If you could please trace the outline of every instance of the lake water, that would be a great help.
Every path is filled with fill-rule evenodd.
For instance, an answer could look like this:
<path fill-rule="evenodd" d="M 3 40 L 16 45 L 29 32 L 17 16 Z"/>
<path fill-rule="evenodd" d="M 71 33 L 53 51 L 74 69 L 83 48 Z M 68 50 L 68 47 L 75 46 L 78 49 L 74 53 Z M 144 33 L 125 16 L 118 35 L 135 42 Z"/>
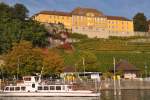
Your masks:
<path fill-rule="evenodd" d="M 120 92 L 122 93 L 121 96 L 115 96 L 113 95 L 113 91 L 102 91 L 102 93 L 100 97 L 101 98 L 97 98 L 81 97 L 3 97 L 5 98 L 0 97 L 0 100 L 150 100 L 150 90 L 125 90 Z"/>

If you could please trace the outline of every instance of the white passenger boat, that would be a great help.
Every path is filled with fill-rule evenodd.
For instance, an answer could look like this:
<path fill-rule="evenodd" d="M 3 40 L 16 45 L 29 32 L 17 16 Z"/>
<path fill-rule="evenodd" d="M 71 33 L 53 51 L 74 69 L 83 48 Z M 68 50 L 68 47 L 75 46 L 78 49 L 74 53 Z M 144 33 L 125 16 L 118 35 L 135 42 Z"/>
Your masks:
<path fill-rule="evenodd" d="M 40 96 L 45 97 L 96 97 L 100 96 L 100 93 L 95 92 L 90 90 L 77 90 L 73 89 L 73 86 L 71 85 L 59 84 L 49 85 L 43 84 L 41 83 L 41 79 L 39 77 L 35 76 L 27 76 L 23 77 L 23 83 L 16 83 L 18 84 L 14 86 L 14 85 L 5 86 L 4 90 L 2 92 L 1 90 L 0 96 L 7 97 L 11 96 L 12 97 L 42 97 Z"/>

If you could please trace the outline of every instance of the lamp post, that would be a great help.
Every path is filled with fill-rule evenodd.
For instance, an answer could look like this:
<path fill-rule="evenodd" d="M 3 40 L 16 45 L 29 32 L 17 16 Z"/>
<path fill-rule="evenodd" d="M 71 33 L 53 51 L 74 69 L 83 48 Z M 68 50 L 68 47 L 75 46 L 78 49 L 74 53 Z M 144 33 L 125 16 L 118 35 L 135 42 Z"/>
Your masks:
<path fill-rule="evenodd" d="M 20 65 L 19 62 L 20 64 L 19 59 L 20 55 L 17 60 L 17 79 L 18 81 L 19 73 L 19 69 Z"/>
<path fill-rule="evenodd" d="M 147 79 L 147 64 L 145 64 L 145 76 Z"/>
<path fill-rule="evenodd" d="M 82 57 L 83 62 L 84 74 L 84 78 L 85 76 L 85 61 L 84 57 Z"/>

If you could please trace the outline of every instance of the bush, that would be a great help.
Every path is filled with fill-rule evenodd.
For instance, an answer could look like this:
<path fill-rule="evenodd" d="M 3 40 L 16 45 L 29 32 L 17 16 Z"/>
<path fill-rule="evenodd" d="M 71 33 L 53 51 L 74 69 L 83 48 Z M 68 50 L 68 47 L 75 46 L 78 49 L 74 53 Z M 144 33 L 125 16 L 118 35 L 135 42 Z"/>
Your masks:
<path fill-rule="evenodd" d="M 88 37 L 89 36 L 77 33 L 73 33 L 69 35 L 71 37 L 69 38 L 81 39 L 87 39 Z"/>

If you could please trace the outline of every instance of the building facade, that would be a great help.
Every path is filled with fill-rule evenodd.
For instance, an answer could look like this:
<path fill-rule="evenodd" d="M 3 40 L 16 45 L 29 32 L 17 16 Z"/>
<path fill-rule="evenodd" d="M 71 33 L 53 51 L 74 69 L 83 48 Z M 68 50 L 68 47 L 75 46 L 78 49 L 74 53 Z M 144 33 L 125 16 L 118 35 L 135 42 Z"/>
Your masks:
<path fill-rule="evenodd" d="M 124 17 L 112 16 L 106 16 L 101 12 L 96 9 L 89 8 L 85 8 L 77 7 L 71 12 L 50 11 L 43 11 L 34 15 L 32 18 L 37 21 L 41 22 L 42 23 L 62 23 L 66 26 L 65 27 L 72 30 L 72 32 L 76 33 L 85 34 L 89 37 L 93 38 L 94 37 L 102 38 L 106 38 L 112 35 L 113 36 L 128 36 L 132 35 L 134 29 L 133 28 L 133 21 L 130 20 Z"/>

